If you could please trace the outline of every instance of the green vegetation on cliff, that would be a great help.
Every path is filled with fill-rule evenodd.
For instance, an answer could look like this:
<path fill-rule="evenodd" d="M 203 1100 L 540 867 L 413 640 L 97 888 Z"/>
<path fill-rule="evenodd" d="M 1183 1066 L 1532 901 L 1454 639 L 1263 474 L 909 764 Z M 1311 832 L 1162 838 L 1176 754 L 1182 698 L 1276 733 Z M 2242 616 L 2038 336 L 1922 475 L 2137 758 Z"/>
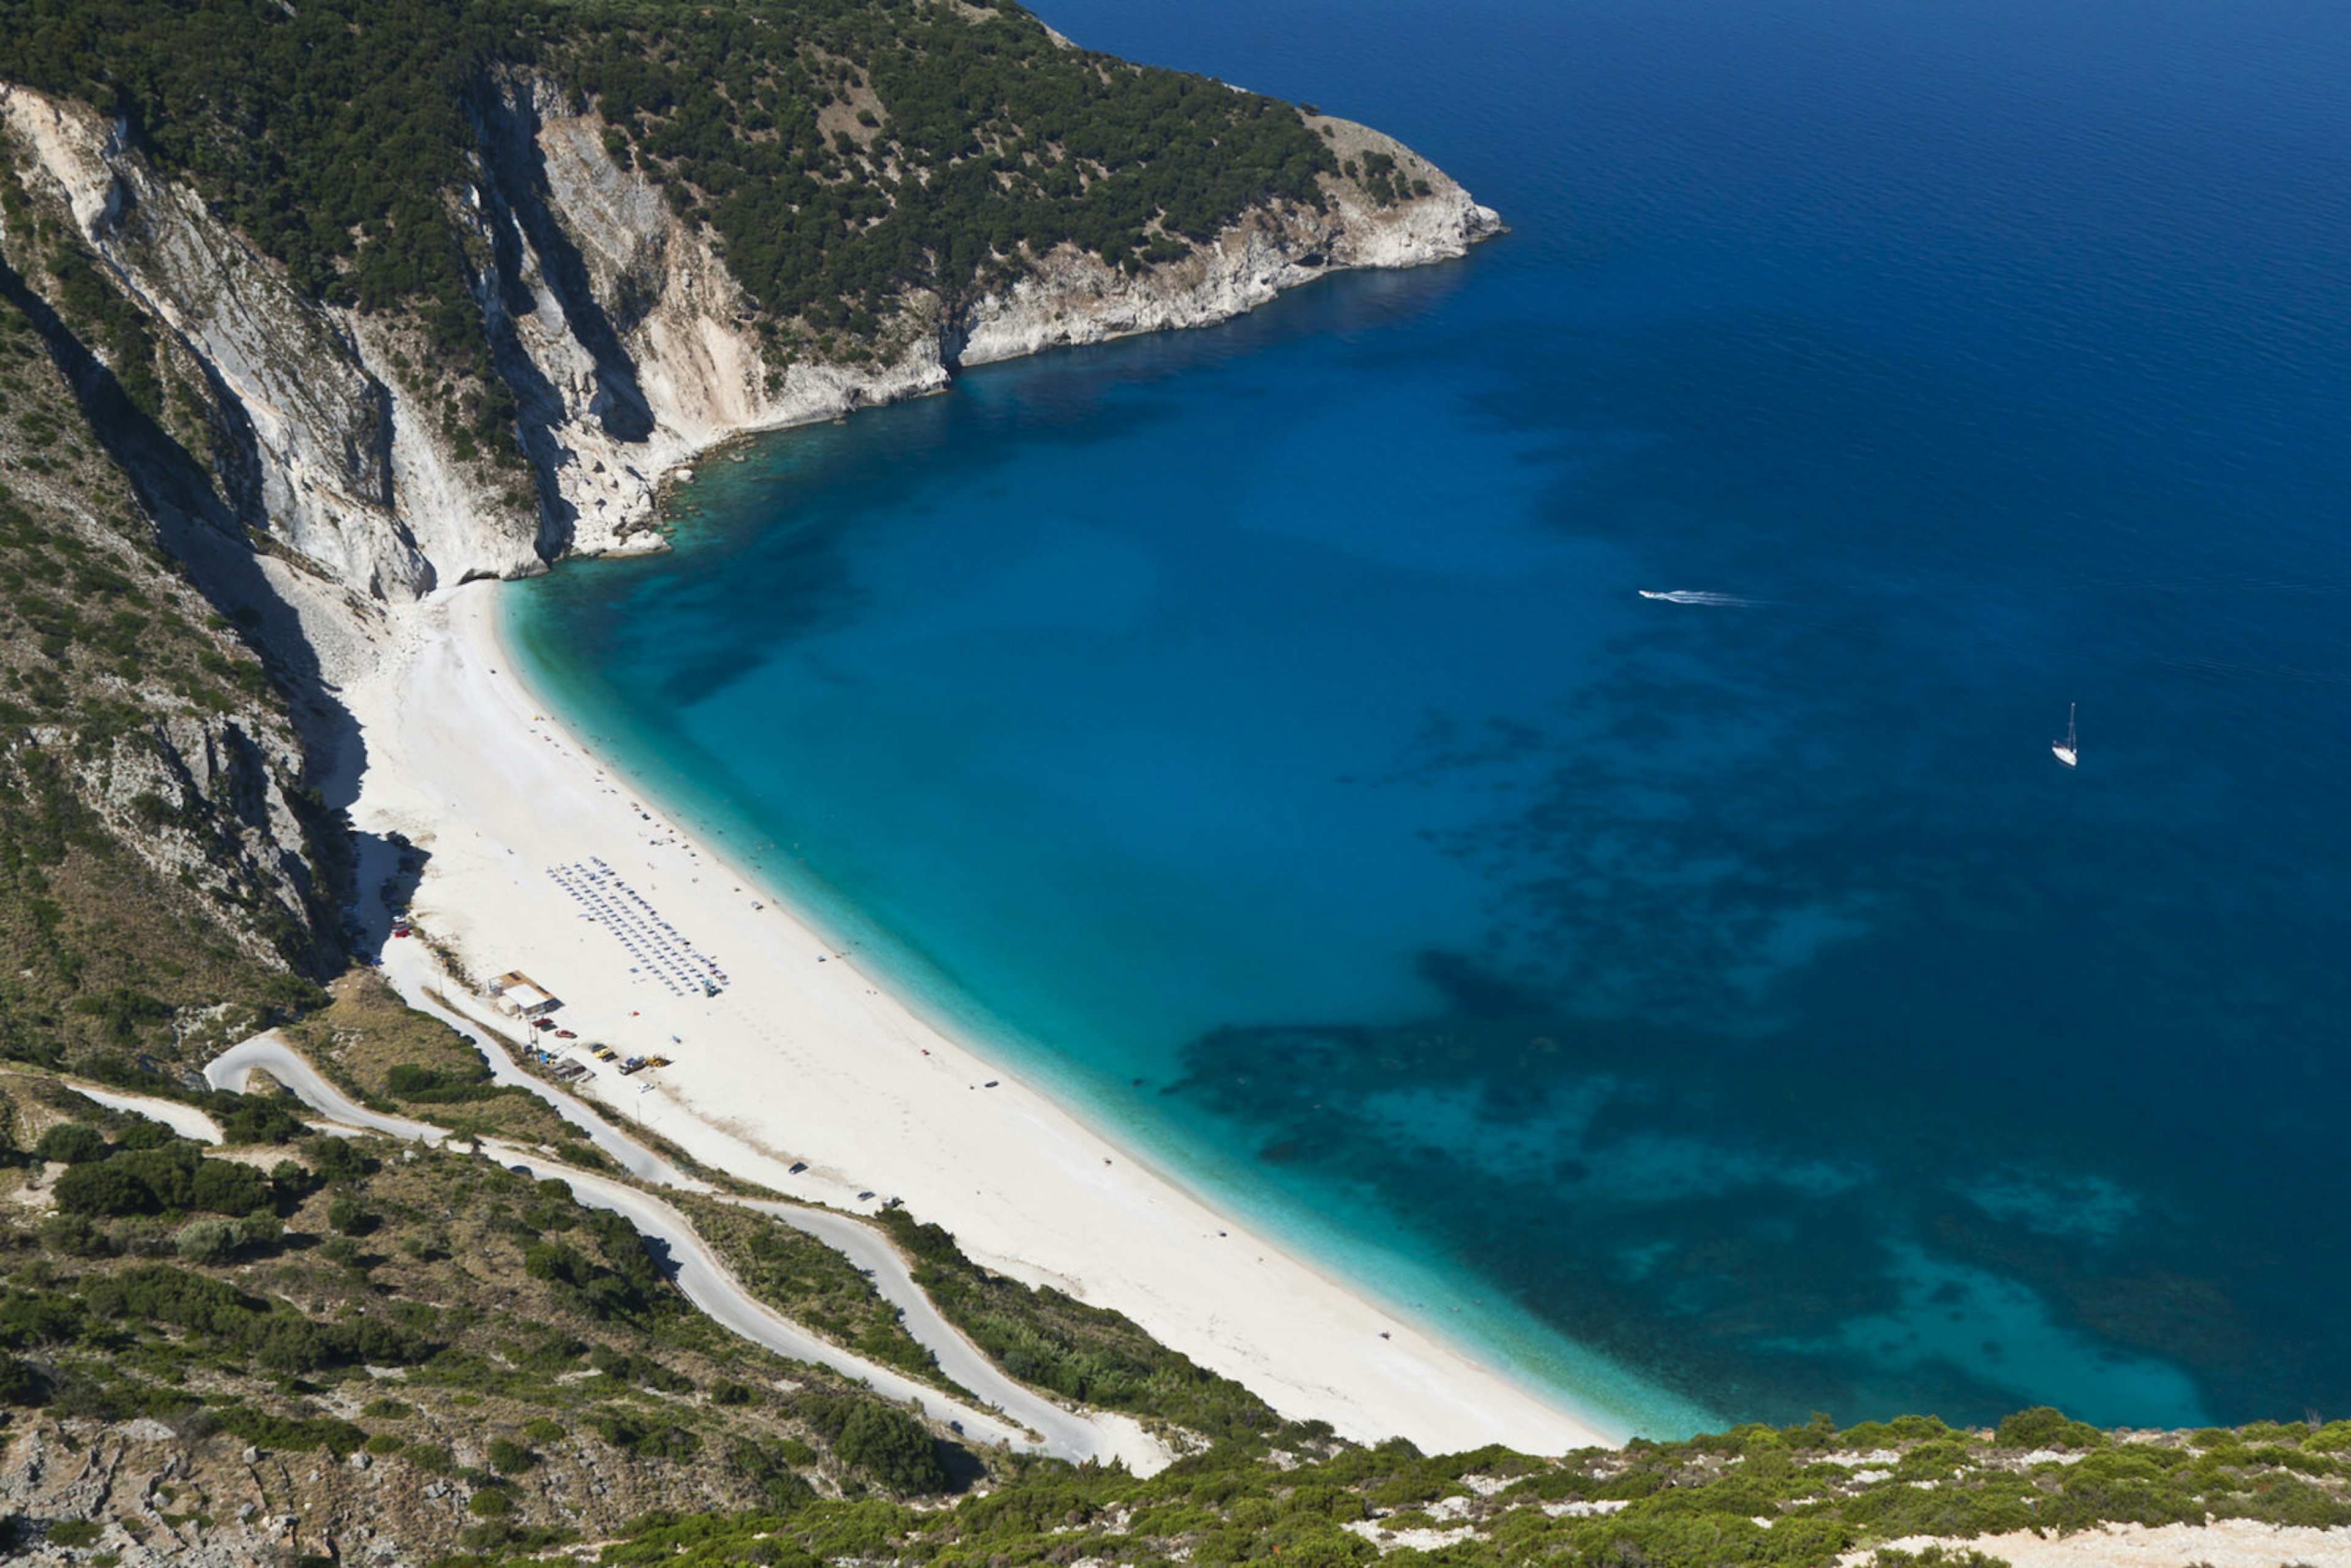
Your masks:
<path fill-rule="evenodd" d="M 1005 1568 L 1088 1562 L 1150 1568 L 1179 1561 L 1211 1568 L 1244 1563 L 1468 1568 L 1716 1568 L 1729 1563 L 1823 1568 L 1848 1552 L 1917 1535 L 1964 1540 L 2027 1529 L 2064 1534 L 2108 1521 L 2200 1523 L 2211 1517 L 2320 1527 L 2351 1523 L 2351 1423 L 2261 1427 L 2113 1440 L 2049 1412 L 2022 1412 L 1993 1434 L 1963 1434 L 1925 1416 L 1836 1430 L 1826 1418 L 1782 1431 L 1753 1425 L 1684 1442 L 1581 1451 L 1552 1461 L 1495 1448 L 1426 1458 L 1401 1441 L 1361 1448 L 1292 1428 L 1274 1446 L 1226 1444 L 1143 1481 L 1118 1471 L 1033 1463 L 991 1491 L 941 1511 L 812 1500 L 794 1509 L 729 1516 L 664 1511 L 640 1521 L 597 1560 L 609 1564 L 774 1564 L 802 1568 L 845 1558 L 939 1568 Z M 1920 1562 L 1978 1568 L 2000 1560 L 1964 1548 L 1876 1554 L 1881 1568 Z"/>
<path fill-rule="evenodd" d="M 914 1263 L 915 1281 L 945 1315 L 1012 1377 L 1067 1399 L 1126 1413 L 1218 1441 L 1249 1441 L 1282 1425 L 1265 1402 L 1238 1384 L 1213 1374 L 1156 1341 L 1122 1313 L 1084 1303 L 1051 1288 L 1032 1288 L 987 1270 L 968 1260 L 944 1228 L 918 1221 L 901 1208 L 891 1208 L 879 1218 Z"/>
<path fill-rule="evenodd" d="M 0 74 L 112 112 L 164 170 L 183 175 L 318 298 L 419 312 L 445 352 L 477 359 L 490 241 L 470 207 L 488 105 L 514 72 L 537 71 L 598 103 L 611 151 L 664 186 L 678 212 L 708 223 L 773 329 L 791 320 L 870 338 L 879 316 L 910 289 L 953 297 L 1069 241 L 1117 264 L 1171 258 L 1269 197 L 1320 204 L 1317 179 L 1338 163 L 1291 107 L 1206 79 L 1064 47 L 1010 0 L 974 5 L 947 0 L 318 0 L 291 8 L 263 0 L 157 5 L 146 0 L 0 0 Z"/>
<path fill-rule="evenodd" d="M 681 211 L 706 217 L 725 238 L 729 265 L 769 313 L 870 333 L 870 317 L 901 288 L 930 287 L 950 297 L 1068 241 L 1125 267 L 1173 258 L 1271 196 L 1320 205 L 1317 177 L 1338 164 L 1292 107 L 1193 75 L 1144 68 L 1057 44 L 1035 18 L 1010 3 L 968 5 L 947 0 L 724 6 L 692 29 L 674 29 L 663 5 L 640 5 L 627 24 L 585 25 L 596 8 L 577 6 L 549 62 L 594 95 L 603 117 Z"/>
<path fill-rule="evenodd" d="M 52 1078 L 0 1074 L 0 1416 L 15 1435 L 114 1433 L 127 1466 L 152 1464 L 170 1484 L 169 1514 L 225 1518 L 257 1498 L 304 1521 L 296 1542 L 310 1551 L 327 1519 L 358 1506 L 413 1552 L 539 1544 L 601 1532 L 679 1495 L 729 1508 L 791 1508 L 816 1498 L 940 1492 L 981 1472 L 981 1458 L 945 1444 L 919 1421 L 820 1369 L 793 1364 L 747 1345 L 693 1309 L 622 1219 L 577 1204 L 563 1182 L 537 1182 L 459 1151 L 309 1135 L 271 1098 L 213 1095 L 214 1113 L 259 1142 L 216 1155 L 154 1122 L 97 1105 Z M 7 1483 L 22 1538 L 51 1519 L 21 1476 Z M 139 1531 L 155 1528 L 140 1487 L 124 1486 L 106 1513 Z"/>

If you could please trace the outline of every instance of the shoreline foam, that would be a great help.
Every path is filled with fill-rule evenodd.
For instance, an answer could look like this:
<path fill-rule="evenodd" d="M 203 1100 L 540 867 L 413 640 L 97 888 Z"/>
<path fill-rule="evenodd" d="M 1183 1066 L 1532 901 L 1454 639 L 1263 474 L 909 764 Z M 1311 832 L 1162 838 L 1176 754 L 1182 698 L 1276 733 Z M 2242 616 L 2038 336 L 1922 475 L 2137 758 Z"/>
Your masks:
<path fill-rule="evenodd" d="M 713 1164 L 794 1196 L 862 1211 L 892 1196 L 948 1229 L 987 1266 L 1125 1312 L 1170 1346 L 1248 1386 L 1288 1416 L 1322 1419 L 1358 1439 L 1403 1435 L 1432 1451 L 1500 1443 L 1544 1453 L 1624 1437 L 1604 1418 L 1560 1407 L 1206 1204 L 1051 1100 L 931 1026 L 822 940 L 778 901 L 675 825 L 538 704 L 501 637 L 496 589 L 469 586 L 443 592 L 401 616 L 400 636 L 376 672 L 344 694 L 362 727 L 369 759 L 353 819 L 364 831 L 402 833 L 431 856 L 413 906 L 418 920 L 451 943 L 476 978 L 520 967 L 565 999 L 565 1026 L 630 1053 L 663 1051 L 676 1062 L 654 1080 L 601 1077 L 601 1097 Z M 635 978 L 609 930 L 585 918 L 548 870 L 597 856 L 628 878 L 686 941 L 723 962 L 732 983 L 717 998 L 680 997 Z"/>

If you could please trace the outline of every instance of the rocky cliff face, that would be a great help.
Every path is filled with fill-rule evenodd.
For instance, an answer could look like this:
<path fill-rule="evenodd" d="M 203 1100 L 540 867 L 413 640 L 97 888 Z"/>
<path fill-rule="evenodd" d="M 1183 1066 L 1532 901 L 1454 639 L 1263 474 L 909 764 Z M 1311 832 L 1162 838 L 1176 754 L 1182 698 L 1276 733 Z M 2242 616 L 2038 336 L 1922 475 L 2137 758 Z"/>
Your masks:
<path fill-rule="evenodd" d="M 423 372 L 413 325 L 310 302 L 187 189 L 157 176 L 119 131 L 84 107 L 0 86 L 0 116 L 26 185 L 46 190 L 204 390 L 222 512 L 263 543 L 258 570 L 329 685 L 366 664 L 382 607 L 473 577 L 528 575 L 564 555 L 661 548 L 650 518 L 661 476 L 694 453 L 736 434 L 812 421 L 945 388 L 956 370 L 1061 345 L 1222 320 L 1336 268 L 1408 266 L 1458 255 L 1500 225 L 1444 174 L 1384 136 L 1341 120 L 1314 121 L 1342 157 L 1385 154 L 1398 185 L 1325 175 L 1325 207 L 1263 206 L 1188 256 L 1132 275 L 1065 247 L 1010 288 L 953 308 L 919 298 L 884 334 L 885 357 L 860 365 L 769 361 L 743 294 L 705 231 L 686 227 L 642 176 L 613 162 L 596 116 L 545 79 L 519 73 L 504 79 L 475 110 L 484 152 L 466 212 L 498 373 L 517 401 L 524 470 L 465 450 Z"/>
<path fill-rule="evenodd" d="M 1325 210 L 1285 204 L 1259 208 L 1188 256 L 1134 276 L 1108 267 L 1096 256 L 1064 246 L 1004 294 L 990 294 L 971 306 L 949 329 L 956 364 L 977 365 L 1061 346 L 1095 342 L 1140 332 L 1214 324 L 1254 308 L 1283 290 L 1345 268 L 1410 267 L 1462 256 L 1472 244 L 1502 232 L 1497 214 L 1476 204 L 1458 183 L 1402 144 L 1365 126 L 1319 115 L 1309 119 L 1350 163 L 1375 154 L 1392 159 L 1402 181 L 1425 183 L 1430 193 L 1381 204 L 1362 181 L 1324 176 Z"/>

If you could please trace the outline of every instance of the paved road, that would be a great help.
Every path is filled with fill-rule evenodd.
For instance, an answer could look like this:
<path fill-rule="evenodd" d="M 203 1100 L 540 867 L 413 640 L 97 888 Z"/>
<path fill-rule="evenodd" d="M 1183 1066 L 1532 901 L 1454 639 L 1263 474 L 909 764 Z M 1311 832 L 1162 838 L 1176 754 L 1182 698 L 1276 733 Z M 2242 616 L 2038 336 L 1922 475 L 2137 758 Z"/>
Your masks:
<path fill-rule="evenodd" d="M 350 1100 L 273 1030 L 250 1038 L 235 1046 L 207 1065 L 204 1077 L 213 1087 L 242 1092 L 254 1069 L 265 1070 L 319 1113 L 343 1124 L 381 1133 L 398 1139 L 437 1145 L 446 1136 L 444 1130 L 405 1118 L 371 1112 Z"/>
<path fill-rule="evenodd" d="M 863 1222 L 848 1217 L 783 1203 L 729 1198 L 815 1237 L 847 1255 L 871 1280 L 881 1295 L 900 1308 L 907 1332 L 929 1351 L 949 1380 L 996 1402 L 1007 1414 L 1044 1436 L 1048 1451 L 1065 1457 L 1111 1456 L 1121 1448 L 1095 1421 L 1059 1406 L 1008 1378 L 978 1347 L 940 1314 L 893 1244 Z"/>
<path fill-rule="evenodd" d="M 697 1308 L 731 1331 L 791 1359 L 829 1365 L 867 1384 L 875 1392 L 900 1402 L 919 1404 L 983 1443 L 1007 1442 L 1024 1448 L 1039 1445 L 1014 1423 L 977 1410 L 905 1375 L 854 1355 L 800 1329 L 747 1293 L 704 1242 L 683 1214 L 658 1197 L 616 1181 L 561 1165 L 525 1150 L 486 1140 L 484 1150 L 507 1166 L 540 1179 L 563 1179 L 580 1203 L 619 1213 L 645 1236 L 662 1244 L 678 1287 Z M 1081 1435 L 1081 1451 L 1071 1452 L 1048 1438 L 1046 1451 L 1074 1459 L 1083 1458 L 1090 1428 Z"/>
<path fill-rule="evenodd" d="M 523 1069 L 505 1050 L 482 1051 L 495 1082 L 523 1085 L 550 1104 L 568 1123 L 585 1131 L 593 1145 L 638 1179 L 690 1191 L 710 1191 L 709 1184 L 690 1176 L 664 1158 L 614 1128 L 609 1120 L 581 1101 Z M 428 949 L 413 940 L 394 940 L 387 945 L 382 971 L 408 1005 L 440 1019 L 465 1035 L 502 1040 L 513 1050 L 537 1049 L 528 1031 L 485 1011 L 461 1007 Z"/>
<path fill-rule="evenodd" d="M 1075 1459 L 1124 1456 L 1136 1469 L 1152 1469 L 1166 1461 L 1159 1447 L 1129 1422 L 1113 1426 L 1056 1404 L 1008 1376 L 977 1345 L 940 1314 L 892 1241 L 856 1218 L 788 1204 L 733 1199 L 636 1142 L 580 1100 L 521 1068 L 505 1051 L 484 1049 L 495 1082 L 521 1084 L 554 1106 L 569 1122 L 588 1131 L 598 1148 L 642 1181 L 744 1203 L 832 1245 L 869 1275 L 880 1294 L 901 1311 L 909 1333 L 932 1353 L 946 1376 L 1045 1437 L 1047 1451 Z M 449 988 L 431 950 L 413 941 L 387 943 L 383 972 L 406 1002 L 469 1035 L 503 1040 L 514 1050 L 537 1049 L 531 1031 L 491 1013 Z"/>
<path fill-rule="evenodd" d="M 69 1086 L 87 1098 L 110 1108 L 142 1115 L 165 1124 L 181 1135 L 200 1142 L 218 1144 L 224 1136 L 216 1122 L 200 1108 L 173 1101 L 124 1093 L 68 1080 Z"/>
<path fill-rule="evenodd" d="M 758 1301 L 739 1284 L 675 1207 L 632 1186 L 487 1139 L 484 1149 L 510 1167 L 569 1183 L 581 1203 L 616 1212 L 664 1249 L 681 1289 L 698 1308 L 731 1330 L 785 1356 L 833 1367 L 890 1398 L 925 1406 L 978 1441 L 1036 1448 L 1075 1462 L 1132 1451 L 1138 1445 L 1082 1415 L 1063 1409 L 1011 1380 L 937 1312 L 891 1242 L 856 1220 L 783 1204 L 739 1200 L 836 1246 L 872 1276 L 878 1291 L 903 1312 L 910 1335 L 931 1351 L 951 1380 L 998 1404 L 1011 1419 L 975 1410 L 935 1389 L 806 1333 Z M 331 1120 L 404 1140 L 441 1143 L 444 1131 L 409 1119 L 369 1111 L 340 1092 L 274 1030 L 243 1040 L 207 1067 L 206 1078 L 214 1087 L 241 1090 L 256 1069 L 266 1071 L 312 1108 Z M 633 1145 L 638 1154 L 665 1167 L 658 1156 Z M 1041 1436 L 1041 1444 L 1020 1428 L 1024 1425 Z M 522 1073 L 534 1090 L 546 1087 Z"/>

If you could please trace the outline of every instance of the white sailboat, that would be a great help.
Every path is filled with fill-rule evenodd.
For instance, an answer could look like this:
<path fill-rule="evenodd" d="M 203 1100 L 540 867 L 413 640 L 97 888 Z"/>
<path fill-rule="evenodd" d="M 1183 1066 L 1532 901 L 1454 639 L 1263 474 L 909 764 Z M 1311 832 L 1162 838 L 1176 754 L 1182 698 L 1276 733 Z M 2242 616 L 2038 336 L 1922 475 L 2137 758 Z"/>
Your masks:
<path fill-rule="evenodd" d="M 2072 768 L 2078 766 L 2076 737 L 2075 713 L 2078 705 L 2069 705 L 2069 720 L 2067 737 L 2052 743 L 2053 754 L 2065 766 Z"/>

